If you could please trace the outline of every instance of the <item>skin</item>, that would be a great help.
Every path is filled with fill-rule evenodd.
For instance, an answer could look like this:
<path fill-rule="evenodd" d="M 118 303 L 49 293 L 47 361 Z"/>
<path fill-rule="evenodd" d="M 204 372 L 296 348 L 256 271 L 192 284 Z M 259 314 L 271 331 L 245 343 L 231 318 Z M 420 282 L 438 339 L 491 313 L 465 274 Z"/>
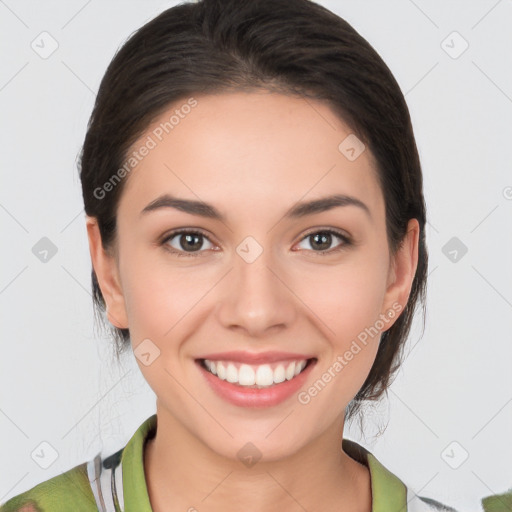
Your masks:
<path fill-rule="evenodd" d="M 146 445 L 144 461 L 147 484 L 153 510 L 239 511 L 241 503 L 245 511 L 371 511 L 370 472 L 340 449 L 344 422 L 344 410 L 364 382 L 374 361 L 380 339 L 377 335 L 305 406 L 294 395 L 279 405 L 265 408 L 245 408 L 228 403 L 211 390 L 193 359 L 203 354 L 233 350 L 255 352 L 278 350 L 315 355 L 318 360 L 302 390 L 309 388 L 348 348 L 357 335 L 395 305 L 406 306 L 417 265 L 419 227 L 416 219 L 410 219 L 407 234 L 399 251 L 392 258 L 386 236 L 384 198 L 378 184 L 373 158 L 368 149 L 351 162 L 337 148 L 351 131 L 325 103 L 266 92 L 234 92 L 196 97 L 198 104 L 129 174 L 117 211 L 118 235 L 113 252 L 104 251 L 95 218 L 86 219 L 92 261 L 113 325 L 130 329 L 133 349 L 148 337 L 161 353 L 148 367 L 136 359 L 141 371 L 157 397 L 157 436 Z M 224 223 L 167 207 L 141 216 L 142 209 L 163 192 L 212 204 L 227 217 Z M 284 213 L 298 202 L 316 199 L 335 193 L 346 194 L 365 202 L 370 214 L 355 206 L 344 206 L 296 219 L 284 219 Z M 179 235 L 165 243 L 186 256 L 178 257 L 157 242 L 177 228 L 201 228 L 208 236 L 199 240 L 200 256 L 187 256 Z M 235 250 L 246 236 L 252 236 L 264 250 L 254 262 L 248 264 Z M 347 245 L 334 235 L 322 253 L 310 236 L 330 227 L 349 236 L 353 244 Z M 240 462 L 236 452 L 249 441 L 262 453 L 262 459 L 249 469 Z M 132 147 L 138 148 L 157 125 L 168 119 L 178 105 L 172 105 Z M 388 329 L 398 318 L 396 314 L 381 331 Z"/>

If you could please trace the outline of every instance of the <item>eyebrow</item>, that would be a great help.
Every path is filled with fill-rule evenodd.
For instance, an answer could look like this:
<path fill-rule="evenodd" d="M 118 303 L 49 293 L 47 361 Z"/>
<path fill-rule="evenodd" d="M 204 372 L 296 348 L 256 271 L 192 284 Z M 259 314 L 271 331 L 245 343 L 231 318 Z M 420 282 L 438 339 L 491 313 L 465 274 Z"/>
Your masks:
<path fill-rule="evenodd" d="M 226 220 L 225 216 L 217 209 L 213 205 L 200 201 L 177 198 L 169 194 L 163 194 L 151 202 L 141 211 L 140 217 L 150 212 L 164 208 L 173 208 L 191 214 L 225 222 Z M 360 200 L 351 196 L 339 194 L 333 195 L 307 202 L 299 202 L 286 212 L 284 218 L 292 219 L 323 212 L 330 210 L 336 207 L 353 206 L 360 208 L 371 218 L 371 213 L 367 205 Z"/>

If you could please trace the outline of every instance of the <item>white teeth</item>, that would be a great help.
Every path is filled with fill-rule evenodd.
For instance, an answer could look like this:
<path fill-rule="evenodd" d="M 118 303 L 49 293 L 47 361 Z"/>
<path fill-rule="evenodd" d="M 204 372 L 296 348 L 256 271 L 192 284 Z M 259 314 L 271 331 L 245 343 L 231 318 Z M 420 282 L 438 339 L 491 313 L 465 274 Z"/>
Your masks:
<path fill-rule="evenodd" d="M 274 375 L 273 379 L 275 383 L 279 383 L 284 381 L 286 379 L 284 366 L 280 364 L 274 371 Z"/>
<path fill-rule="evenodd" d="M 303 370 L 306 365 L 306 361 L 299 362 L 296 366 L 294 374 L 297 375 Z"/>
<path fill-rule="evenodd" d="M 295 373 L 295 362 L 291 362 L 286 369 L 285 375 L 287 380 L 291 380 L 294 377 Z"/>
<path fill-rule="evenodd" d="M 231 363 L 229 363 L 227 367 L 226 374 L 226 380 L 231 383 L 239 382 L 238 381 L 238 372 L 236 367 Z"/>
<path fill-rule="evenodd" d="M 206 360 L 205 359 L 205 364 L 211 373 L 215 375 L 217 374 L 216 363 L 212 361 Z"/>
<path fill-rule="evenodd" d="M 211 361 L 206 359 L 204 361 L 205 366 L 212 374 L 217 375 L 220 379 L 243 386 L 251 387 L 268 387 L 291 379 L 301 373 L 307 364 L 307 360 L 293 361 L 287 364 L 279 364 L 273 368 L 269 364 L 255 365 L 242 364 L 238 367 L 232 362 Z"/>
<path fill-rule="evenodd" d="M 252 367 L 246 364 L 242 364 L 239 370 L 239 376 L 238 381 L 240 385 L 244 385 L 248 386 L 255 385 L 256 381 L 255 373 Z"/>
<path fill-rule="evenodd" d="M 273 384 L 273 372 L 269 365 L 262 365 L 257 368 L 256 375 L 256 384 L 260 386 L 269 386 Z"/>
<path fill-rule="evenodd" d="M 217 362 L 216 368 L 218 377 L 223 380 L 226 380 L 226 371 L 224 366 L 221 362 Z"/>

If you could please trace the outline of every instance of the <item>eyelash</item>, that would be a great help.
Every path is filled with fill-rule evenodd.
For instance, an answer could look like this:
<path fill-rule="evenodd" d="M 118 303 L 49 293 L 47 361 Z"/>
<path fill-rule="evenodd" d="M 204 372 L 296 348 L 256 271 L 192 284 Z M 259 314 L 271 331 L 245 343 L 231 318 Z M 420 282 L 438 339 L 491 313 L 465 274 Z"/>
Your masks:
<path fill-rule="evenodd" d="M 199 229 L 191 230 L 182 229 L 174 231 L 164 236 L 160 243 L 166 250 L 180 257 L 199 257 L 203 251 L 189 252 L 173 249 L 167 243 L 178 235 L 184 235 L 189 234 L 202 236 L 212 243 L 208 236 Z M 327 229 L 317 229 L 306 234 L 299 242 L 299 243 L 316 234 L 329 234 L 334 235 L 342 240 L 341 244 L 330 250 L 320 251 L 316 251 L 308 250 L 308 252 L 313 252 L 315 255 L 322 256 L 333 254 L 345 249 L 353 244 L 352 240 L 347 236 L 337 230 Z"/>

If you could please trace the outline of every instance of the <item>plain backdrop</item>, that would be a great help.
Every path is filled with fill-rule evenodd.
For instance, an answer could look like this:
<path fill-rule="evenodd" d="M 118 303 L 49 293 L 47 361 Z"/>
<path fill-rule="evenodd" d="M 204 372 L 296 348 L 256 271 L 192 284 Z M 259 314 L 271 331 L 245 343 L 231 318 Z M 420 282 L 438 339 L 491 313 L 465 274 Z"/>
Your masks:
<path fill-rule="evenodd" d="M 369 448 L 381 462 L 419 494 L 431 497 L 462 510 L 480 510 L 480 498 L 512 487 L 512 270 L 512 67 L 512 1 L 324 0 L 318 2 L 347 20 L 374 46 L 393 72 L 408 102 L 423 168 L 429 220 L 427 233 L 430 261 L 426 330 L 422 338 L 418 316 L 409 340 L 406 360 L 389 392 L 389 398 L 367 412 L 364 437 L 355 422 L 344 434 Z M 113 451 L 123 446 L 142 422 L 155 411 L 155 396 L 138 371 L 132 352 L 119 364 L 113 359 L 111 342 L 95 333 L 90 290 L 90 262 L 76 161 L 99 83 L 116 50 L 136 29 L 176 2 L 158 0 L 134 1 L 0 1 L 0 136 L 1 158 L 0 218 L 1 228 L 0 303 L 1 318 L 0 502 L 93 457 L 100 449 Z M 52 242 L 55 253 L 44 263 L 37 255 L 37 245 Z M 54 455 L 53 463 L 44 469 L 36 461 L 41 448 Z"/>

